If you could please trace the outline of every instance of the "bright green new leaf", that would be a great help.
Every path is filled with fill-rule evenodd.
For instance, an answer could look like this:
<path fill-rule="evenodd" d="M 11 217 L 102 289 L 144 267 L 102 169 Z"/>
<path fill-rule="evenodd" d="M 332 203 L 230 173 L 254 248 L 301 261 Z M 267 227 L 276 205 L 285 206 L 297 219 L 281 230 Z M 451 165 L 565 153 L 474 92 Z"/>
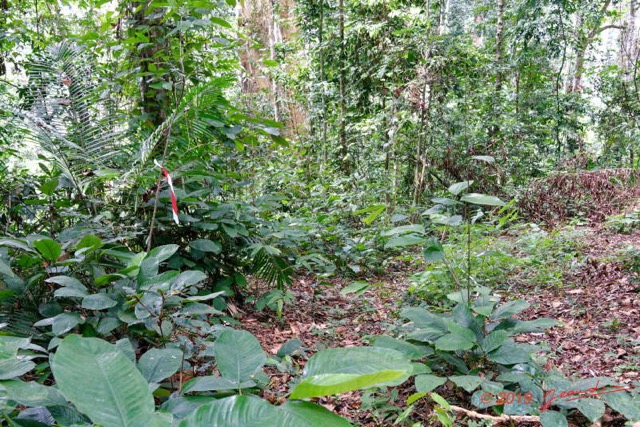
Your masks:
<path fill-rule="evenodd" d="M 347 295 L 353 293 L 357 294 L 355 295 L 360 295 L 367 290 L 370 286 L 368 282 L 364 281 L 356 281 L 352 283 L 343 288 L 340 292 L 341 295 Z"/>
<path fill-rule="evenodd" d="M 398 385 L 404 382 L 412 372 L 412 365 L 402 353 L 391 349 L 374 347 L 353 347 L 349 348 L 328 349 L 318 352 L 308 361 L 305 367 L 303 380 L 298 384 L 291 394 L 291 398 L 298 399 L 331 395 L 362 389 L 385 385 Z"/>
<path fill-rule="evenodd" d="M 54 262 L 59 258 L 62 252 L 60 244 L 51 239 L 46 238 L 34 242 L 33 244 L 34 246 L 42 256 L 45 260 L 49 261 Z"/>

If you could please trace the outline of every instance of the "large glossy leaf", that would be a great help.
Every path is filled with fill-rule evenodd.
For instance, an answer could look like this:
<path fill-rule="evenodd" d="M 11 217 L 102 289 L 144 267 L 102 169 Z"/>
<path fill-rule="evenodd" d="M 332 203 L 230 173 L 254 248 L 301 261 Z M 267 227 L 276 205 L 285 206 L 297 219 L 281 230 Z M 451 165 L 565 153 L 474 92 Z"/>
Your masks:
<path fill-rule="evenodd" d="M 499 320 L 507 318 L 515 315 L 523 311 L 531 305 L 525 300 L 515 300 L 504 304 L 500 306 L 495 310 L 491 316 L 492 319 Z"/>
<path fill-rule="evenodd" d="M 452 321 L 447 322 L 447 326 L 449 333 L 437 339 L 434 343 L 436 349 L 445 351 L 468 350 L 474 346 L 476 342 L 476 336 L 470 328 L 464 327 L 457 324 Z"/>
<path fill-rule="evenodd" d="M 216 340 L 214 344 L 214 349 L 216 356 L 217 366 L 222 376 L 236 383 L 240 383 L 250 379 L 263 366 L 266 361 L 266 355 L 257 339 L 250 333 L 246 331 L 234 330 L 226 330 Z"/>
<path fill-rule="evenodd" d="M 131 360 L 115 346 L 97 338 L 84 338 L 77 335 L 70 335 L 61 342 L 52 361 L 51 366 L 59 390 L 83 413 L 95 423 L 111 427 L 134 427 L 147 425 L 154 412 L 154 402 L 147 382 Z"/>
<path fill-rule="evenodd" d="M 62 251 L 60 244 L 51 239 L 46 238 L 34 242 L 33 244 L 34 246 L 46 261 L 55 261 L 59 258 Z"/>
<path fill-rule="evenodd" d="M 190 242 L 189 246 L 200 251 L 204 252 L 208 252 L 212 253 L 217 254 L 221 253 L 222 247 L 220 243 L 216 242 L 206 239 L 198 239 Z"/>
<path fill-rule="evenodd" d="M 143 261 L 140 263 L 140 267 L 138 279 L 138 283 L 141 284 L 146 280 L 158 274 L 159 267 L 161 263 L 171 257 L 179 248 L 179 245 L 171 244 L 157 247 L 150 251 Z"/>
<path fill-rule="evenodd" d="M 255 396 L 249 395 L 240 395 L 214 401 L 201 406 L 180 422 L 179 427 L 201 427 L 208 426 L 231 427 L 248 427 L 283 426 L 278 422 L 280 418 L 277 409 L 265 401 Z"/>
<path fill-rule="evenodd" d="M 473 183 L 475 181 L 472 180 L 468 181 L 464 181 L 455 183 L 451 185 L 448 189 L 449 192 L 454 195 L 457 196 L 463 191 L 467 190 Z"/>
<path fill-rule="evenodd" d="M 470 193 L 463 196 L 460 200 L 464 202 L 480 205 L 493 206 L 504 206 L 505 204 L 503 201 L 496 197 L 482 194 L 474 193 Z"/>
<path fill-rule="evenodd" d="M 138 368 L 142 374 L 149 383 L 156 383 L 172 375 L 177 372 L 181 365 L 183 356 L 182 351 L 176 348 L 171 348 L 159 349 L 153 348 L 142 355 L 138 363 Z"/>
<path fill-rule="evenodd" d="M 182 389 L 182 393 L 186 393 L 204 391 L 239 390 L 243 388 L 247 388 L 256 386 L 255 381 L 246 381 L 241 383 L 237 383 L 226 378 L 218 376 L 202 376 L 193 378 L 185 383 Z"/>
<path fill-rule="evenodd" d="M 412 372 L 412 365 L 402 353 L 391 349 L 374 347 L 354 347 L 350 348 L 329 349 L 318 352 L 308 361 L 304 371 L 304 377 L 291 394 L 291 399 L 299 399 L 337 394 L 355 390 L 384 385 L 398 385 L 404 382 Z"/>
<path fill-rule="evenodd" d="M 66 399 L 56 388 L 45 386 L 34 381 L 1 381 L 0 386 L 6 390 L 7 398 L 25 406 L 33 407 L 42 406 L 66 405 Z"/>
<path fill-rule="evenodd" d="M 279 426 L 296 427 L 348 427 L 352 425 L 345 419 L 331 412 L 322 406 L 310 402 L 300 401 L 289 401 L 277 408 L 280 416 Z"/>
<path fill-rule="evenodd" d="M 566 418 L 562 413 L 555 411 L 544 411 L 540 416 L 540 422 L 543 427 L 568 427 L 568 422 Z"/>
<path fill-rule="evenodd" d="M 7 359 L 0 360 L 0 380 L 5 380 L 15 378 L 20 376 L 28 372 L 34 368 L 35 364 L 28 360 L 13 358 Z"/>

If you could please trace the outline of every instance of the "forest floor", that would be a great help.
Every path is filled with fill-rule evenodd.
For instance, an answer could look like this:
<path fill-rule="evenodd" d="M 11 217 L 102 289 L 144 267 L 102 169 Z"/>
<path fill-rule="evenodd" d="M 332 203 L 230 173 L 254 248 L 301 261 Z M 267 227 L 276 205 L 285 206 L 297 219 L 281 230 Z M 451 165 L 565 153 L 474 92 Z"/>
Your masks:
<path fill-rule="evenodd" d="M 511 290 L 509 299 L 524 298 L 532 305 L 518 317 L 526 321 L 546 316 L 561 322 L 543 334 L 528 334 L 517 337 L 520 342 L 546 342 L 552 350 L 547 367 L 555 367 L 569 377 L 580 378 L 607 376 L 626 384 L 637 379 L 640 371 L 640 282 L 637 277 L 640 270 L 640 257 L 634 265 L 625 264 L 618 255 L 620 250 L 640 249 L 640 230 L 628 235 L 612 233 L 600 225 L 581 228 L 583 262 L 577 271 L 568 272 L 564 282 L 572 285 L 548 287 L 541 285 L 530 288 L 518 286 Z M 299 338 L 308 352 L 295 359 L 302 367 L 309 354 L 322 348 L 367 345 L 367 336 L 387 333 L 399 324 L 398 312 L 404 304 L 409 278 L 420 266 L 406 266 L 370 282 L 375 284 L 359 296 L 341 294 L 340 290 L 353 281 L 345 279 L 323 279 L 323 283 L 313 276 L 298 277 L 291 288 L 296 302 L 286 307 L 282 320 L 266 312 L 242 312 L 239 319 L 243 327 L 257 336 L 266 350 L 273 356 L 286 341 Z M 379 426 L 392 425 L 395 418 L 404 409 L 406 397 L 413 392 L 412 385 L 405 385 L 398 395 L 382 394 L 377 396 L 359 392 L 318 400 L 328 408 L 362 426 Z M 275 402 L 287 392 L 291 374 L 280 372 L 274 368 L 269 373 L 273 379 L 272 395 L 264 396 Z M 601 425 L 625 425 L 622 420 L 607 413 Z M 423 425 L 434 425 L 429 416 L 429 408 L 424 406 Z M 571 419 L 571 426 L 589 425 L 585 419 Z M 445 396 L 455 398 L 455 391 L 449 390 L 451 394 Z M 521 426 L 538 424 L 522 422 Z"/>

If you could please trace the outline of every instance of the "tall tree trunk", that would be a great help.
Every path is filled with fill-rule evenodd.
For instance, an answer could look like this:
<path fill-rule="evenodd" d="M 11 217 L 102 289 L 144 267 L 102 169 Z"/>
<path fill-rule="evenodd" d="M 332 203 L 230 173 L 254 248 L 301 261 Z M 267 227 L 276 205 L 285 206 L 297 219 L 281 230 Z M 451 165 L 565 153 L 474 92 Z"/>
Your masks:
<path fill-rule="evenodd" d="M 345 53 L 344 16 L 345 16 L 344 0 L 339 0 L 339 44 L 340 42 L 339 53 L 340 58 L 339 61 L 340 70 L 339 75 L 339 135 L 340 159 L 343 171 L 347 175 L 349 175 L 351 171 L 350 161 L 348 155 L 348 151 L 346 131 L 346 122 L 345 77 L 345 62 L 346 58 Z"/>
<path fill-rule="evenodd" d="M 0 15 L 2 15 L 4 21 L 6 20 L 6 16 L 9 10 L 8 0 L 0 0 Z M 0 53 L 0 76 L 6 75 L 7 71 L 4 53 L 3 49 Z M 4 26 L 6 22 L 2 22 L 2 26 Z"/>
<path fill-rule="evenodd" d="M 139 66 L 142 77 L 139 84 L 140 98 L 139 106 L 142 113 L 147 116 L 147 121 L 153 128 L 157 127 L 166 120 L 171 98 L 169 89 L 161 87 L 163 83 L 171 83 L 169 74 L 161 75 L 157 74 L 155 70 L 167 68 L 162 62 L 161 55 L 157 55 L 162 52 L 168 57 L 169 53 L 168 36 L 169 30 L 167 22 L 163 22 L 163 8 L 157 8 L 151 9 L 149 1 L 140 1 L 132 3 L 134 22 L 131 29 L 132 32 L 142 32 L 152 43 L 141 43 L 135 54 L 134 61 Z"/>
<path fill-rule="evenodd" d="M 327 106 L 324 87 L 325 79 L 324 30 L 324 4 L 325 0 L 320 0 L 319 38 L 319 46 L 320 78 L 320 82 L 322 86 L 321 93 L 321 127 L 322 131 L 321 133 L 322 155 L 322 169 L 326 166 L 328 159 L 327 123 Z"/>
<path fill-rule="evenodd" d="M 502 88 L 503 76 L 503 30 L 504 22 L 503 24 L 504 16 L 504 0 L 497 0 L 497 11 L 496 34 L 496 41 L 495 50 L 497 71 L 496 75 L 495 88 L 496 93 L 500 92 Z"/>

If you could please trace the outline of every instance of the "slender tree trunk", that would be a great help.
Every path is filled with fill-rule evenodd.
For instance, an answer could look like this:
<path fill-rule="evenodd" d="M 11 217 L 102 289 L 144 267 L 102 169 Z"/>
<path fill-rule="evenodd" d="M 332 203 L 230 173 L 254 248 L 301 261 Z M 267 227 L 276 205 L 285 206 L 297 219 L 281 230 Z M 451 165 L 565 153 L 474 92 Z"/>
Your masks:
<path fill-rule="evenodd" d="M 496 77 L 495 86 L 495 90 L 498 95 L 502 88 L 503 76 L 503 30 L 504 22 L 503 24 L 504 8 L 504 0 L 497 0 L 497 12 L 496 35 L 496 43 L 495 50 L 497 70 Z"/>
<path fill-rule="evenodd" d="M 325 71 L 324 38 L 324 4 L 325 0 L 320 0 L 319 36 L 319 57 L 321 92 L 321 133 L 322 155 L 322 168 L 326 167 L 328 159 L 327 123 L 327 106 L 324 87 L 325 87 Z"/>
<path fill-rule="evenodd" d="M 339 142 L 341 162 L 343 171 L 346 175 L 350 175 L 351 169 L 350 161 L 348 157 L 348 151 L 346 131 L 345 80 L 345 60 L 346 62 L 345 52 L 344 16 L 345 16 L 344 0 L 339 0 L 339 44 L 340 42 L 339 53 L 340 57 L 339 64 L 340 68 L 339 77 Z"/>
<path fill-rule="evenodd" d="M 2 15 L 2 26 L 6 25 L 5 24 L 6 16 L 9 10 L 8 0 L 0 0 L 0 15 Z M 5 59 L 4 52 L 0 51 L 0 76 L 6 75 L 7 71 Z"/>

